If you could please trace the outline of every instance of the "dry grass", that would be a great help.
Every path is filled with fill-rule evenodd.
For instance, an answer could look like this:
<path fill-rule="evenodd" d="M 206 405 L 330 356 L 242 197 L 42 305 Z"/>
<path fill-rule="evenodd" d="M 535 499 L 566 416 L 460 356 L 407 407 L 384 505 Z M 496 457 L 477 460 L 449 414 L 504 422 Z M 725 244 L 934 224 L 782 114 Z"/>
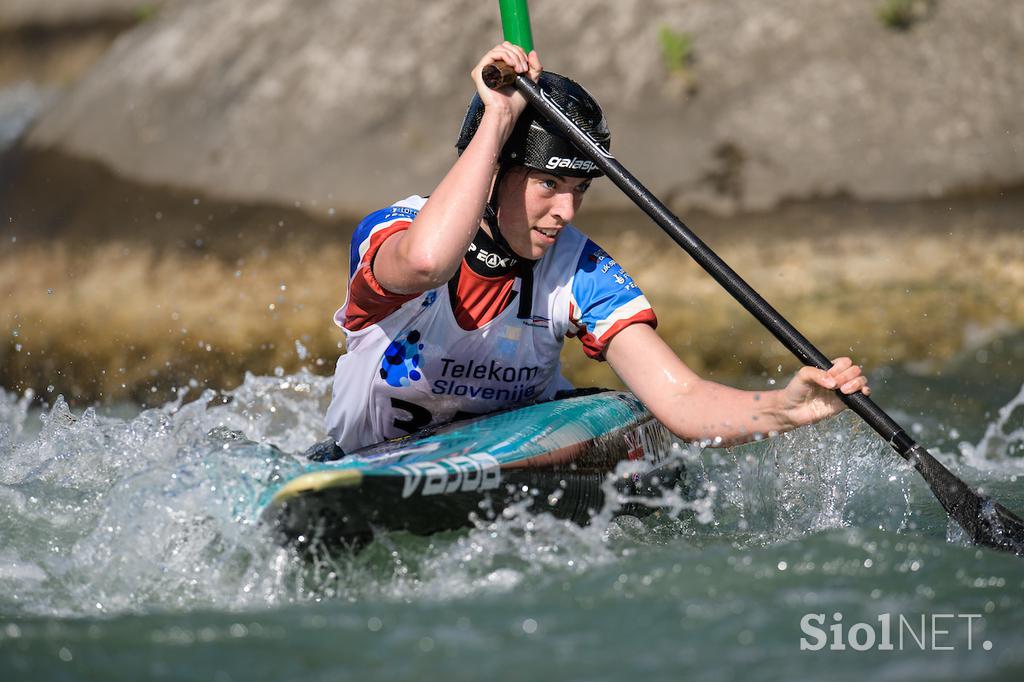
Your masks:
<path fill-rule="evenodd" d="M 295 341 L 308 348 L 310 365 L 332 364 L 339 351 L 340 333 L 331 324 L 331 315 L 342 299 L 345 256 L 339 247 L 296 253 L 288 248 L 254 253 L 233 263 L 170 251 L 157 256 L 153 250 L 113 243 L 87 253 L 74 253 L 66 248 L 23 247 L 0 269 L 0 318 L 11 332 L 0 349 L 0 384 L 20 390 L 31 386 L 41 393 L 49 386 L 78 401 L 135 399 L 142 402 L 156 392 L 161 400 L 172 387 L 187 385 L 192 378 L 202 385 L 220 387 L 238 384 L 246 370 L 265 375 L 276 368 L 295 369 L 300 363 Z"/>
<path fill-rule="evenodd" d="M 0 318 L 8 332 L 0 348 L 0 385 L 19 391 L 30 387 L 46 397 L 61 392 L 77 403 L 131 399 L 151 403 L 166 400 L 172 388 L 190 383 L 226 388 L 238 384 L 245 371 L 266 375 L 279 366 L 288 372 L 304 364 L 329 375 L 340 348 L 341 335 L 330 319 L 342 299 L 346 255 L 340 245 L 315 248 L 299 245 L 258 248 L 241 260 L 225 260 L 205 254 L 112 243 L 85 251 L 57 245 L 14 245 L 0 254 Z M 907 361 L 941 361 L 964 349 L 988 331 L 1024 327 L 1024 243 L 1019 233 L 900 235 L 878 232 L 865 235 L 804 238 L 766 247 L 745 239 L 719 248 L 721 255 L 822 350 L 831 355 L 850 354 L 870 366 Z M 662 334 L 698 371 L 718 377 L 792 370 L 796 362 L 700 269 L 667 243 L 627 232 L 600 241 L 635 274 L 658 312 Z M 606 366 L 586 360 L 570 340 L 563 355 L 568 376 L 580 384 L 615 384 Z M 309 350 L 305 361 L 297 354 L 296 340 Z"/>
<path fill-rule="evenodd" d="M 982 238 L 970 231 L 951 234 L 875 233 L 829 235 L 775 242 L 776 246 L 764 246 L 769 240 L 746 239 L 718 249 L 719 255 L 827 356 L 849 355 L 869 367 L 908 362 L 937 365 L 973 345 L 1010 330 L 1024 328 L 1024 241 L 1018 232 L 989 233 Z M 703 374 L 725 377 L 794 371 L 798 361 L 707 275 L 679 251 L 629 233 L 608 241 L 608 247 L 636 275 L 659 316 L 659 332 L 686 362 Z M 607 384 L 615 377 L 604 368 L 563 353 L 567 369 L 578 382 Z"/>

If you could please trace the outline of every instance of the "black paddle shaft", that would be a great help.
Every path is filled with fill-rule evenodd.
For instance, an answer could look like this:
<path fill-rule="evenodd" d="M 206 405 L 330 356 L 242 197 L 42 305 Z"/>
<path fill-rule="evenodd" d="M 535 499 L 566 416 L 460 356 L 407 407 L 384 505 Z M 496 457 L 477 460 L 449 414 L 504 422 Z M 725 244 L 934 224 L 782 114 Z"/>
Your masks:
<path fill-rule="evenodd" d="M 832 362 L 797 330 L 607 151 L 572 122 L 537 84 L 526 76 L 517 74 L 513 84 L 532 106 L 582 151 L 635 203 L 643 210 L 679 245 L 804 364 L 827 370 Z M 971 536 L 974 542 L 1024 554 L 1024 521 L 1000 505 L 976 493 L 918 444 L 887 414 L 868 397 L 861 393 L 846 395 L 837 390 L 839 397 L 901 455 L 919 471 L 950 516 Z M 496 86 L 501 83 L 491 66 L 490 75 Z"/>

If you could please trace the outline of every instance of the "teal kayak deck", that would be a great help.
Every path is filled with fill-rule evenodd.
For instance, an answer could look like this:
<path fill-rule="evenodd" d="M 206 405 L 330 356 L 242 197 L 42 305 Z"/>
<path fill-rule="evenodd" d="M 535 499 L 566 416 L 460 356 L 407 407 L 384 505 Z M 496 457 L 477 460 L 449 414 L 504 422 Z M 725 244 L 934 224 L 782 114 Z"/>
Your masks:
<path fill-rule="evenodd" d="M 634 395 L 625 392 L 607 391 L 530 405 L 447 425 L 369 447 L 332 462 L 310 462 L 263 493 L 261 518 L 288 540 L 317 538 L 329 544 L 370 536 L 376 528 L 426 533 L 468 525 L 471 513 L 487 509 L 494 513 L 526 492 L 537 499 L 545 499 L 558 490 L 558 504 L 547 510 L 583 523 L 603 499 L 602 484 L 622 459 L 642 462 L 637 471 L 655 470 L 670 447 L 671 436 Z M 632 472 L 626 485 L 643 485 L 641 473 Z"/>

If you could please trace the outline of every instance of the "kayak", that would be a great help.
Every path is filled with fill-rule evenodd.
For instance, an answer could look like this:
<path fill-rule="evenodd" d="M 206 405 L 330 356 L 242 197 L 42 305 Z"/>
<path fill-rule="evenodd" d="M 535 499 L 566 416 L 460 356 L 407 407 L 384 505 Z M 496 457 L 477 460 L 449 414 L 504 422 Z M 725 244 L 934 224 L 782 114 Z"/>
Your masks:
<path fill-rule="evenodd" d="M 585 525 L 603 506 L 609 479 L 617 492 L 632 496 L 658 496 L 664 488 L 681 485 L 682 466 L 676 458 L 668 458 L 673 437 L 630 392 L 601 391 L 521 407 L 433 428 L 366 448 L 332 462 L 310 462 L 273 484 L 262 494 L 260 518 L 286 544 L 306 548 L 316 545 L 358 547 L 371 539 L 376 531 L 406 531 L 421 535 L 469 526 L 477 519 L 493 519 L 507 506 L 531 497 L 531 512 L 547 512 Z M 645 516 L 654 508 L 635 502 L 621 507 L 618 512 Z M 622 460 L 635 462 L 616 477 L 614 473 Z"/>

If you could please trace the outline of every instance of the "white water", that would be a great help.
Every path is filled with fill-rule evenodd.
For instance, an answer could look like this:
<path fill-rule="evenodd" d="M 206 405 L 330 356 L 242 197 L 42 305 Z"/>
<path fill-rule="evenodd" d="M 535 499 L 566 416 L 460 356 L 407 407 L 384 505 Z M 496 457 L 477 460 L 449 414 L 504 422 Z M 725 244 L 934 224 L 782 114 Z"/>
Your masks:
<path fill-rule="evenodd" d="M 492 522 L 479 521 L 471 530 L 426 538 L 386 534 L 360 555 L 323 555 L 310 564 L 279 548 L 256 522 L 255 498 L 287 461 L 269 447 L 255 447 L 241 438 L 296 453 L 321 437 L 320 418 L 330 390 L 330 380 L 304 372 L 292 376 L 248 377 L 237 389 L 221 394 L 209 391 L 187 404 L 181 398 L 129 418 L 107 417 L 91 407 L 76 415 L 61 398 L 32 424 L 31 396 L 0 395 L 0 613 L 24 616 L 90 616 L 157 611 L 234 610 L 329 598 L 446 599 L 481 593 L 510 592 L 530 577 L 578 576 L 631 555 L 637 546 L 678 542 L 681 537 L 697 543 L 726 541 L 741 546 L 764 546 L 851 525 L 900 532 L 927 529 L 919 510 L 933 511 L 938 504 L 924 493 L 916 474 L 849 413 L 829 422 L 733 450 L 702 450 L 674 444 L 672 455 L 685 459 L 693 495 L 659 500 L 673 511 L 643 521 L 611 515 L 624 500 L 616 498 L 585 528 L 544 515 L 532 515 L 523 502 Z M 999 413 L 979 444 L 965 451 L 963 463 L 953 454 L 935 453 L 954 468 L 976 464 L 976 453 L 984 453 L 985 469 L 998 478 L 1019 470 L 1022 429 L 1007 427 L 1024 398 L 1024 390 Z"/>
<path fill-rule="evenodd" d="M 211 390 L 186 405 L 180 399 L 128 419 L 107 418 L 91 408 L 76 416 L 61 398 L 41 416 L 41 428 L 37 436 L 25 440 L 28 398 L 3 397 L 0 420 L 0 508 L 6 521 L 1 522 L 0 584 L 9 587 L 0 598 L 0 610 L 57 615 L 123 612 L 155 607 L 234 606 L 277 600 L 282 576 L 282 554 L 257 530 L 251 502 L 281 464 L 274 451 L 232 447 L 242 435 L 257 442 L 272 442 L 287 450 L 300 450 L 319 434 L 319 416 L 330 381 L 305 373 L 287 377 L 247 377 L 242 386 L 220 397 Z"/>
<path fill-rule="evenodd" d="M 997 462 L 1002 462 L 1009 458 L 1024 458 L 1024 385 L 1019 392 L 1009 403 L 999 409 L 996 419 L 989 424 L 981 440 L 976 444 L 964 442 L 960 444 L 960 451 L 967 463 L 977 468 L 986 468 Z"/>

